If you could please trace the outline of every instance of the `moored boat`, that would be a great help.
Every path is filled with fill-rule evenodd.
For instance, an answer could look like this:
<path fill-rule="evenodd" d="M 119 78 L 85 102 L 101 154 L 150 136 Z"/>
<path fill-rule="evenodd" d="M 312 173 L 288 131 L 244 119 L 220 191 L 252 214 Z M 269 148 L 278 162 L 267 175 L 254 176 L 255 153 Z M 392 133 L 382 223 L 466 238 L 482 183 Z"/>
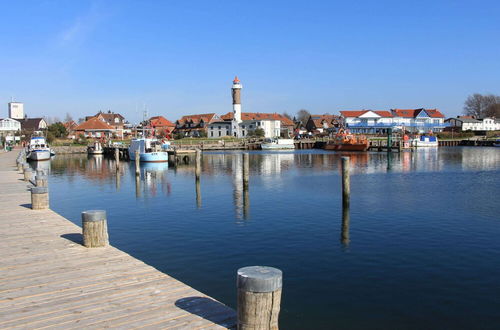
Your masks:
<path fill-rule="evenodd" d="M 438 140 L 436 136 L 428 135 L 420 135 L 422 136 L 416 138 L 411 141 L 412 146 L 417 147 L 437 147 L 438 145 Z"/>
<path fill-rule="evenodd" d="M 168 152 L 163 149 L 161 141 L 154 138 L 139 138 L 131 140 L 131 144 L 128 149 L 129 155 L 130 160 L 135 160 L 136 155 L 135 153 L 138 149 L 141 162 L 168 162 Z"/>
<path fill-rule="evenodd" d="M 329 140 L 324 146 L 324 150 L 343 151 L 367 151 L 369 145 L 368 141 L 365 136 L 359 136 L 352 134 L 347 133 L 341 128 L 335 136 L 333 140 Z"/>
<path fill-rule="evenodd" d="M 273 139 L 266 139 L 261 145 L 262 150 L 268 150 L 287 149 L 295 149 L 294 141 L 291 139 L 284 139 L 277 138 Z"/>
<path fill-rule="evenodd" d="M 93 144 L 87 147 L 87 153 L 90 155 L 98 155 L 103 154 L 103 150 L 102 145 L 99 141 L 95 141 Z"/>
<path fill-rule="evenodd" d="M 51 156 L 51 151 L 48 145 L 47 145 L 44 137 L 40 137 L 36 136 L 38 137 L 32 137 L 28 146 L 27 151 L 27 159 L 29 160 L 36 161 L 40 161 L 49 160 Z"/>
<path fill-rule="evenodd" d="M 494 141 L 493 146 L 496 147 L 500 147 L 500 139 L 496 139 L 498 140 Z"/>

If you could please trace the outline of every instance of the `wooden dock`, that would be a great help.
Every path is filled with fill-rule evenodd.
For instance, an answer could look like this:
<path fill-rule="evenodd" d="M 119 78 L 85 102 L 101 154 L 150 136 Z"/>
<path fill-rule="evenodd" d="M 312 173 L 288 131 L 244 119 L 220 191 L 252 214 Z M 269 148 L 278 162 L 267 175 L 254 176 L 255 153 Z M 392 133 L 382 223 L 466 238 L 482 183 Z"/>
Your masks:
<path fill-rule="evenodd" d="M 102 248 L 86 248 L 81 245 L 81 228 L 51 210 L 30 210 L 30 193 L 27 188 L 29 183 L 21 181 L 22 175 L 15 168 L 16 152 L 0 153 L 0 184 L 2 196 L 0 200 L 0 329 L 19 328 L 39 329 L 46 328 L 70 329 L 75 328 L 95 329 L 99 328 L 202 329 L 233 328 L 237 319 L 234 310 L 121 251 L 111 246 Z"/>

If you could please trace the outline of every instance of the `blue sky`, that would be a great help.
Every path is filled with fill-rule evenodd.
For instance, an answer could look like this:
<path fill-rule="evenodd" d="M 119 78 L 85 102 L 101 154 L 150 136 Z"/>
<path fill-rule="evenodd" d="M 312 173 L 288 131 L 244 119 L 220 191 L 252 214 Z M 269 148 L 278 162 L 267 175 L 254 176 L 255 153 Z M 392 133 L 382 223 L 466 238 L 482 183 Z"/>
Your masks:
<path fill-rule="evenodd" d="M 163 115 L 173 121 L 186 114 L 215 112 L 221 114 L 231 111 L 230 87 L 234 75 L 238 75 L 243 83 L 242 111 L 292 113 L 304 107 L 313 113 L 336 113 L 340 110 L 438 107 L 448 116 L 460 114 L 466 96 L 473 93 L 500 93 L 500 3 L 496 1 L 85 1 L 8 1 L 0 1 L 0 117 L 5 116 L 11 96 L 24 103 L 29 116 L 56 116 L 63 119 L 68 111 L 75 118 L 109 109 L 122 113 L 132 122 L 141 119 L 143 104 L 147 105 L 150 115 Z"/>

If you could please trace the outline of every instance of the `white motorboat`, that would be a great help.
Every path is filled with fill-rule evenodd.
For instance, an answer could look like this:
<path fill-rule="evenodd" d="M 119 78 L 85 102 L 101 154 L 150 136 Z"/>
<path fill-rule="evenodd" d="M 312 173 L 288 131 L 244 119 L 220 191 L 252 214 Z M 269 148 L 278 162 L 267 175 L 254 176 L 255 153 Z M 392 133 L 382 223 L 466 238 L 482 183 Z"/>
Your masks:
<path fill-rule="evenodd" d="M 168 153 L 163 147 L 163 143 L 155 138 L 138 138 L 132 140 L 130 145 L 128 149 L 129 155 L 130 160 L 135 160 L 135 153 L 138 149 L 141 162 L 168 162 Z"/>
<path fill-rule="evenodd" d="M 95 141 L 93 144 L 87 147 L 87 153 L 90 155 L 99 155 L 103 154 L 103 150 L 102 145 L 99 141 Z"/>
<path fill-rule="evenodd" d="M 294 141 L 291 139 L 285 139 L 276 138 L 272 139 L 266 139 L 261 145 L 262 150 L 268 150 L 287 149 L 295 149 Z"/>
<path fill-rule="evenodd" d="M 27 151 L 27 159 L 35 161 L 38 161 L 49 160 L 51 156 L 51 151 L 48 145 L 47 145 L 44 137 L 40 137 L 36 136 L 38 137 L 32 137 L 28 146 Z"/>
<path fill-rule="evenodd" d="M 410 141 L 413 147 L 438 147 L 438 140 L 436 136 L 433 136 L 423 135 Z"/>

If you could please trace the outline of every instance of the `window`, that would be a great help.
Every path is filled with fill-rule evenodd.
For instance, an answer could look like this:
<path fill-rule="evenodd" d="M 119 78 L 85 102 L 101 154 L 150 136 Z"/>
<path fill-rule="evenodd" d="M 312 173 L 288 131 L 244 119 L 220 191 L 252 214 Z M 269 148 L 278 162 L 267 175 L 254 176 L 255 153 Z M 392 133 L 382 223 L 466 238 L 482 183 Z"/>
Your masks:
<path fill-rule="evenodd" d="M 120 121 L 118 117 L 115 117 L 114 121 L 116 122 L 114 123 L 119 123 Z"/>
<path fill-rule="evenodd" d="M 221 126 L 218 126 L 219 131 L 221 128 Z"/>
<path fill-rule="evenodd" d="M 259 122 L 257 122 L 257 126 L 260 126 L 261 123 Z"/>
<path fill-rule="evenodd" d="M 218 134 L 219 138 L 221 135 L 221 131 L 219 131 Z"/>
<path fill-rule="evenodd" d="M 253 127 L 253 125 L 250 125 L 249 128 L 252 129 Z"/>
<path fill-rule="evenodd" d="M 245 125 L 242 125 L 242 128 L 245 129 Z"/>
<path fill-rule="evenodd" d="M 215 136 L 214 135 L 213 132 L 213 131 L 209 133 L 211 133 L 211 137 Z"/>

